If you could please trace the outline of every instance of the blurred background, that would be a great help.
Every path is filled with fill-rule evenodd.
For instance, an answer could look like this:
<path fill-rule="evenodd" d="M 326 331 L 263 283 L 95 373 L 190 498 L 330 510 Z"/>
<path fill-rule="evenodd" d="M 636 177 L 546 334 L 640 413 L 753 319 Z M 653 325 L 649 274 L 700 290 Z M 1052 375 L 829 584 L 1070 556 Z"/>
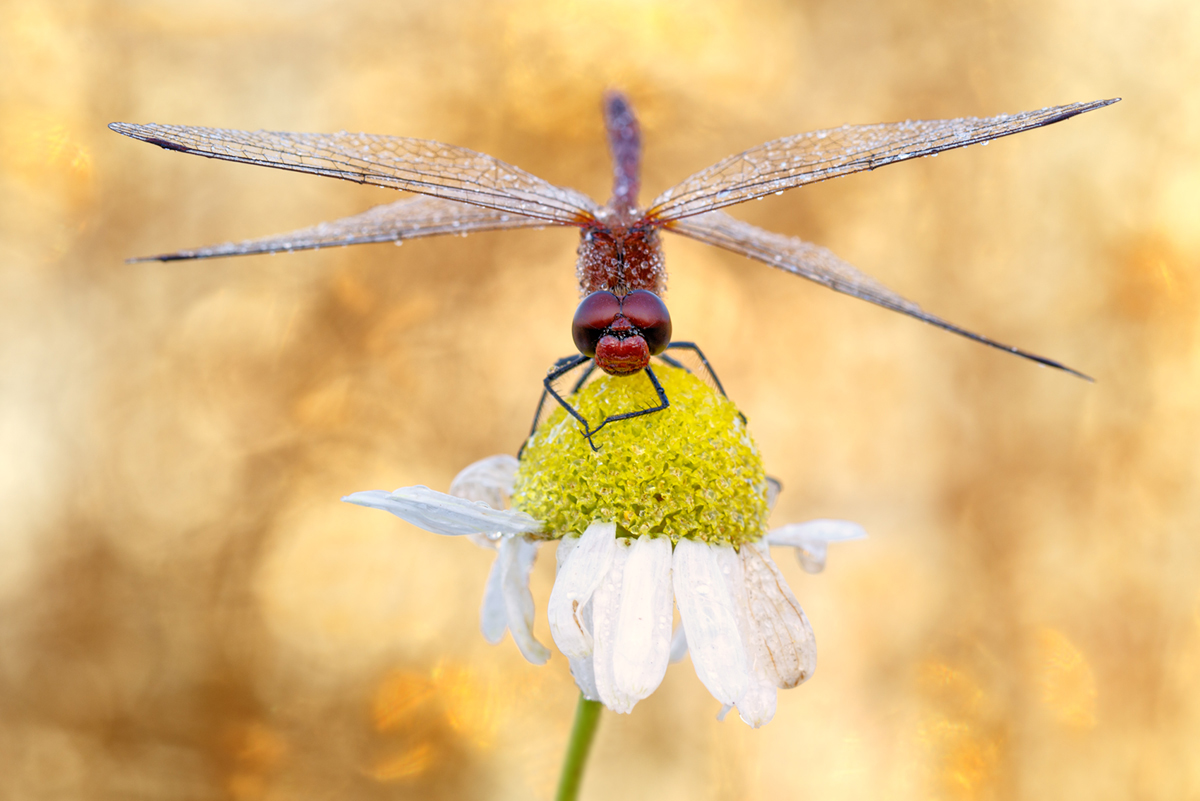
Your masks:
<path fill-rule="evenodd" d="M 1188 0 L 1035 3 L 550 0 L 434 2 L 2 0 L 0 21 L 0 799 L 550 798 L 577 696 L 562 657 L 531 667 L 510 642 L 486 646 L 476 619 L 490 553 L 338 500 L 351 491 L 424 483 L 442 491 L 466 463 L 519 448 L 548 366 L 571 349 L 576 233 L 554 228 L 199 263 L 125 264 L 125 258 L 282 232 L 396 200 L 395 192 L 170 153 L 108 132 L 111 120 L 308 131 L 366 130 L 464 144 L 605 200 L 611 184 L 598 103 L 605 87 L 624 88 L 643 120 L 646 199 L 717 159 L 778 136 L 843 124 L 1003 113 L 1120 95 L 1122 103 L 1036 132 L 803 189 L 733 210 L 735 217 L 823 244 L 937 315 L 1093 374 L 1095 385 L 1036 366 L 723 252 L 669 237 L 670 301 L 677 336 L 701 342 L 784 487 L 774 524 L 832 516 L 862 522 L 872 538 L 834 547 L 826 573 L 813 577 L 776 555 L 818 633 L 820 666 L 813 681 L 781 696 L 776 720 L 760 731 L 726 720 L 685 661 L 631 716 L 604 715 L 584 798 L 1200 799 L 1200 487 L 1200 372 L 1196 315 L 1200 294 L 1200 6 Z M 542 642 L 554 557 L 546 548 L 532 578 Z"/>

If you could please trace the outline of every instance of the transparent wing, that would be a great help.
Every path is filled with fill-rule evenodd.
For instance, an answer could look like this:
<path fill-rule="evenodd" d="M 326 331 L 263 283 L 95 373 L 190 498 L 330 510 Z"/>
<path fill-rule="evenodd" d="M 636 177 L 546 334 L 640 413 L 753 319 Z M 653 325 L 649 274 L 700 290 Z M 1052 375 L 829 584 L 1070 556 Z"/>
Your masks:
<path fill-rule="evenodd" d="M 699 172 L 657 197 L 645 216 L 650 219 L 664 222 L 718 209 L 807 184 L 990 140 L 1058 122 L 1088 111 L 1115 103 L 1119 98 L 1045 108 L 1037 111 L 992 117 L 845 126 L 778 139 L 727 158 Z"/>
<path fill-rule="evenodd" d="M 503 161 L 468 149 L 427 140 L 356 133 L 317 134 L 236 130 L 152 124 L 111 123 L 109 127 L 116 132 L 168 149 L 219 159 L 321 175 L 444 198 L 567 225 L 579 225 L 590 221 L 599 207 L 583 193 L 553 185 Z"/>
<path fill-rule="evenodd" d="M 513 213 L 427 197 L 407 199 L 376 207 L 357 215 L 274 236 L 135 259 L 130 261 L 168 261 L 281 252 L 368 243 L 389 242 L 446 234 L 464 234 L 483 231 L 546 226 L 547 221 Z"/>
<path fill-rule="evenodd" d="M 737 253 L 811 280 L 837 291 L 907 315 L 978 342 L 1075 375 L 1091 381 L 1090 377 L 1053 360 L 1001 343 L 959 327 L 924 311 L 916 304 L 897 294 L 824 248 L 798 239 L 770 232 L 735 219 L 721 212 L 711 212 L 668 223 L 666 229 L 693 239 Z"/>

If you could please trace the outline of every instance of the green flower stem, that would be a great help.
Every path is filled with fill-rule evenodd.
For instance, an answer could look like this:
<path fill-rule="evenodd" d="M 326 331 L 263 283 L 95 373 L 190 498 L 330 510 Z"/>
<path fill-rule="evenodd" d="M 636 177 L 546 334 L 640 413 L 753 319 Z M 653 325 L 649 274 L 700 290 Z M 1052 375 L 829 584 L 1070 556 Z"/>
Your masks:
<path fill-rule="evenodd" d="M 577 799 L 588 754 L 599 722 L 602 706 L 599 702 L 587 700 L 581 693 L 556 795 L 556 801 L 573 801 Z"/>

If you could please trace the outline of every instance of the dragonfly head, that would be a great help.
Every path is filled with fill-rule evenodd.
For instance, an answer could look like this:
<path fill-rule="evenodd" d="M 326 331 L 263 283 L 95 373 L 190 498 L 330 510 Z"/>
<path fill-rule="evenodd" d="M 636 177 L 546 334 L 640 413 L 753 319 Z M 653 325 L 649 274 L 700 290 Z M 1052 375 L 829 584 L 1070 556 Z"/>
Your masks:
<path fill-rule="evenodd" d="M 575 344 L 581 353 L 594 359 L 597 366 L 609 374 L 619 376 L 635 374 L 647 366 L 651 356 L 662 353 L 670 341 L 672 326 L 669 313 L 663 301 L 655 294 L 647 290 L 637 290 L 620 297 L 605 289 L 591 293 L 583 299 L 576 311 L 572 326 L 572 333 Z"/>

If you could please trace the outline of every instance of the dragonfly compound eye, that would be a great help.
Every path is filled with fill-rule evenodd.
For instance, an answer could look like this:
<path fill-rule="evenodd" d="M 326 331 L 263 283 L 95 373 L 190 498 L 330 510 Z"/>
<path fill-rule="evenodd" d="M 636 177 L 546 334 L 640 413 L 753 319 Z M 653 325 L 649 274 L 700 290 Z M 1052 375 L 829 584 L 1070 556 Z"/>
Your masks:
<path fill-rule="evenodd" d="M 595 355 L 597 345 L 604 332 L 615 320 L 621 312 L 621 301 L 613 293 L 601 290 L 592 293 L 582 300 L 576 311 L 572 325 L 572 335 L 577 348 L 583 355 L 591 357 Z"/>
<path fill-rule="evenodd" d="M 656 355 L 664 351 L 670 340 L 672 332 L 672 325 L 669 312 L 661 299 L 655 294 L 646 290 L 637 290 L 622 298 L 621 310 L 624 315 L 641 333 L 647 344 L 652 355 Z"/>

